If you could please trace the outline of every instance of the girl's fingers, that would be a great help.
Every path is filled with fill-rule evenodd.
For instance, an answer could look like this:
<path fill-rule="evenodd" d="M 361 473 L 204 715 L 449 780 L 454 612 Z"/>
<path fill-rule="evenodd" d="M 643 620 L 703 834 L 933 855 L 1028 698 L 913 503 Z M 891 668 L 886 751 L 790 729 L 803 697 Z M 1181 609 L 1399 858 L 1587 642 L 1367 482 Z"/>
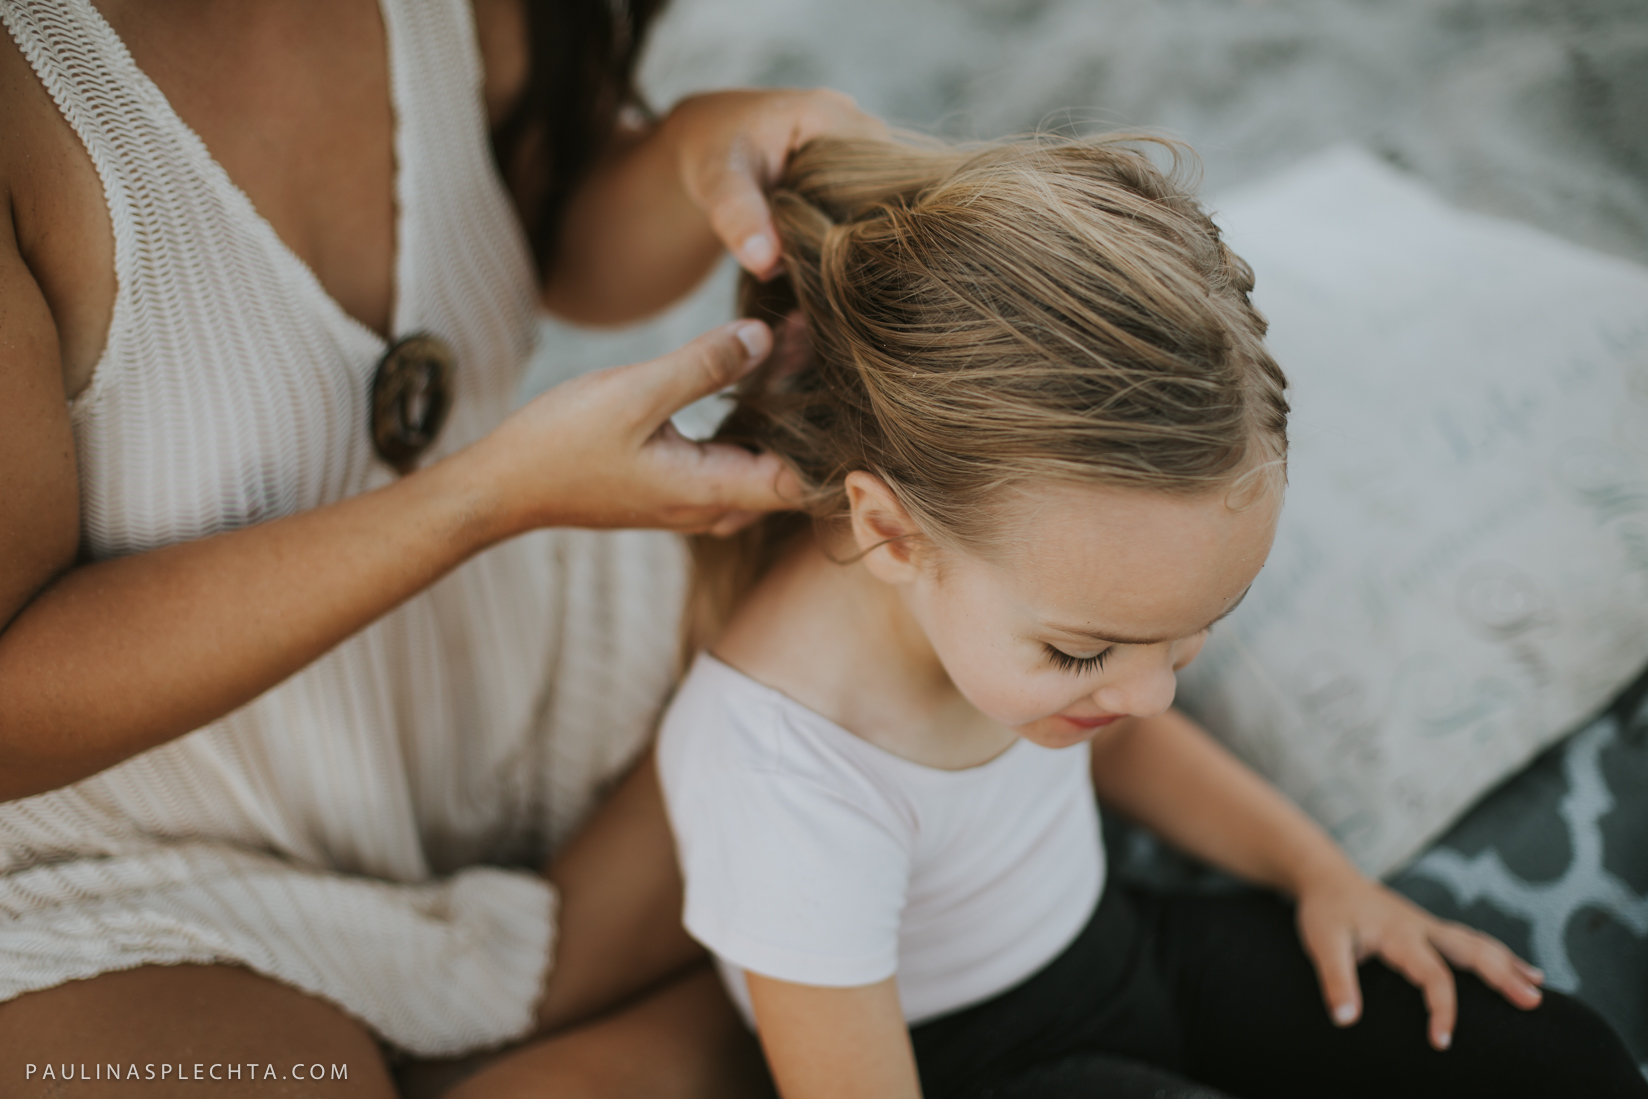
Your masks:
<path fill-rule="evenodd" d="M 1433 1049 L 1444 1050 L 1450 1047 L 1457 1014 L 1457 995 L 1452 973 L 1437 950 L 1426 940 L 1415 938 L 1382 950 L 1384 960 L 1421 990 L 1427 1006 L 1430 1021 L 1429 1034 Z"/>
<path fill-rule="evenodd" d="M 1317 971 L 1328 1013 L 1337 1026 L 1349 1026 L 1357 1021 L 1361 1012 L 1361 1001 L 1353 937 L 1348 928 L 1340 927 L 1326 932 L 1303 928 L 1303 938 L 1308 952 Z"/>
<path fill-rule="evenodd" d="M 1542 995 L 1537 986 L 1544 978 L 1538 970 L 1522 960 L 1496 939 L 1461 925 L 1447 924 L 1434 931 L 1431 937 L 1433 944 L 1456 968 L 1472 970 L 1515 1005 L 1529 1010 L 1541 1003 Z"/>

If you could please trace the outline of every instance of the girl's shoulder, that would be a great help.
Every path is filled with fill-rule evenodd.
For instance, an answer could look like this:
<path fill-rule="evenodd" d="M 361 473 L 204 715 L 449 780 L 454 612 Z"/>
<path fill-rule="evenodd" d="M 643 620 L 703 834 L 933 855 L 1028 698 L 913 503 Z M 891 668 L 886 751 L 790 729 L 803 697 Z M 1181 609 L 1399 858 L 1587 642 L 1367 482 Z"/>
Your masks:
<path fill-rule="evenodd" d="M 827 831 L 868 827 L 901 848 L 909 845 L 919 813 L 920 785 L 900 769 L 914 766 L 880 751 L 794 700 L 707 653 L 698 657 L 663 718 L 656 749 L 662 791 L 679 838 L 704 830 L 706 821 L 717 821 L 726 843 L 745 844 L 751 831 L 801 826 Z"/>
<path fill-rule="evenodd" d="M 825 716 L 708 652 L 699 654 L 672 701 L 660 728 L 660 759 L 676 754 L 691 754 L 691 769 L 721 774 L 746 773 L 791 777 L 839 786 L 843 771 L 860 771 L 873 764 L 873 748 Z"/>
<path fill-rule="evenodd" d="M 719 788 L 729 796 L 748 783 L 780 783 L 808 791 L 806 797 L 826 796 L 863 809 L 904 819 L 919 814 L 924 806 L 967 800 L 1001 784 L 1033 788 L 1066 769 L 1068 750 L 1054 752 L 1015 738 L 1009 748 L 982 765 L 961 769 L 943 769 L 912 761 L 867 740 L 714 655 L 700 653 L 666 712 L 659 732 L 658 757 L 667 785 Z"/>
<path fill-rule="evenodd" d="M 809 538 L 796 540 L 739 603 L 713 647 L 716 658 L 757 685 L 842 725 L 842 714 L 835 702 L 845 687 L 859 677 L 854 675 L 857 658 L 865 646 L 862 628 L 851 607 L 851 573 L 827 558 Z"/>

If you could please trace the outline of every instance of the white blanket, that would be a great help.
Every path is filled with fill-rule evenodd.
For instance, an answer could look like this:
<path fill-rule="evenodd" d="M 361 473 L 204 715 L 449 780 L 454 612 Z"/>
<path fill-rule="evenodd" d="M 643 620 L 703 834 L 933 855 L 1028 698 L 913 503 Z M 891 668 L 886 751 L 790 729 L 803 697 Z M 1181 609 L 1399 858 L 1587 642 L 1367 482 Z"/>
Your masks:
<path fill-rule="evenodd" d="M 1256 301 L 1272 322 L 1270 345 L 1291 380 L 1294 409 L 1288 500 L 1273 555 L 1242 608 L 1216 630 L 1199 661 L 1181 676 L 1181 702 L 1334 833 L 1366 870 L 1383 874 L 1404 862 L 1495 783 L 1593 714 L 1648 661 L 1648 271 L 1513 223 L 1449 208 L 1419 185 L 1358 149 L 1342 146 L 1216 205 L 1230 243 L 1257 271 Z"/>

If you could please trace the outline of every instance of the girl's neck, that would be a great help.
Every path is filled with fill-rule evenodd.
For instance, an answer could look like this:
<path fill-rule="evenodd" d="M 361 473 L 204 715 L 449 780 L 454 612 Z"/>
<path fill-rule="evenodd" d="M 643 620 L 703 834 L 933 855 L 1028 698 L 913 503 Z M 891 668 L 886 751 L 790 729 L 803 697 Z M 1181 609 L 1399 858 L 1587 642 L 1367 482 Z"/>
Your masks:
<path fill-rule="evenodd" d="M 712 652 L 720 659 L 875 745 L 913 762 L 941 769 L 961 769 L 982 764 L 1012 745 L 1015 735 L 982 715 L 956 690 L 898 589 L 877 579 L 861 564 L 839 565 L 810 532 L 799 537 L 739 607 Z"/>

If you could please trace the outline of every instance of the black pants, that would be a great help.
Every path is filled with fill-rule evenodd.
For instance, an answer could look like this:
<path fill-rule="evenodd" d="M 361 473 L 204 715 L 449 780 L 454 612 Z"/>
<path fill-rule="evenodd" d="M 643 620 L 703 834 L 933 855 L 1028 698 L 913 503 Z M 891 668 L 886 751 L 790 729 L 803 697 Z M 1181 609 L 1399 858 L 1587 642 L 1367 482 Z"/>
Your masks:
<path fill-rule="evenodd" d="M 1468 1099 L 1472 1097 L 1648 1097 L 1648 1086 L 1618 1036 L 1592 1010 L 1570 998 L 1550 991 L 1532 1012 L 1517 1009 L 1471 974 L 1455 972 L 1460 1008 L 1450 1051 L 1437 1052 L 1428 1045 L 1427 1016 L 1420 992 L 1380 962 L 1361 965 L 1362 1019 L 1347 1029 L 1331 1025 L 1316 976 L 1297 935 L 1291 907 L 1269 896 L 1167 897 L 1141 893 L 1112 883 L 1083 933 L 1058 958 L 1020 985 L 984 1003 L 915 1027 L 912 1036 L 926 1099 L 1279 1099 Z"/>

